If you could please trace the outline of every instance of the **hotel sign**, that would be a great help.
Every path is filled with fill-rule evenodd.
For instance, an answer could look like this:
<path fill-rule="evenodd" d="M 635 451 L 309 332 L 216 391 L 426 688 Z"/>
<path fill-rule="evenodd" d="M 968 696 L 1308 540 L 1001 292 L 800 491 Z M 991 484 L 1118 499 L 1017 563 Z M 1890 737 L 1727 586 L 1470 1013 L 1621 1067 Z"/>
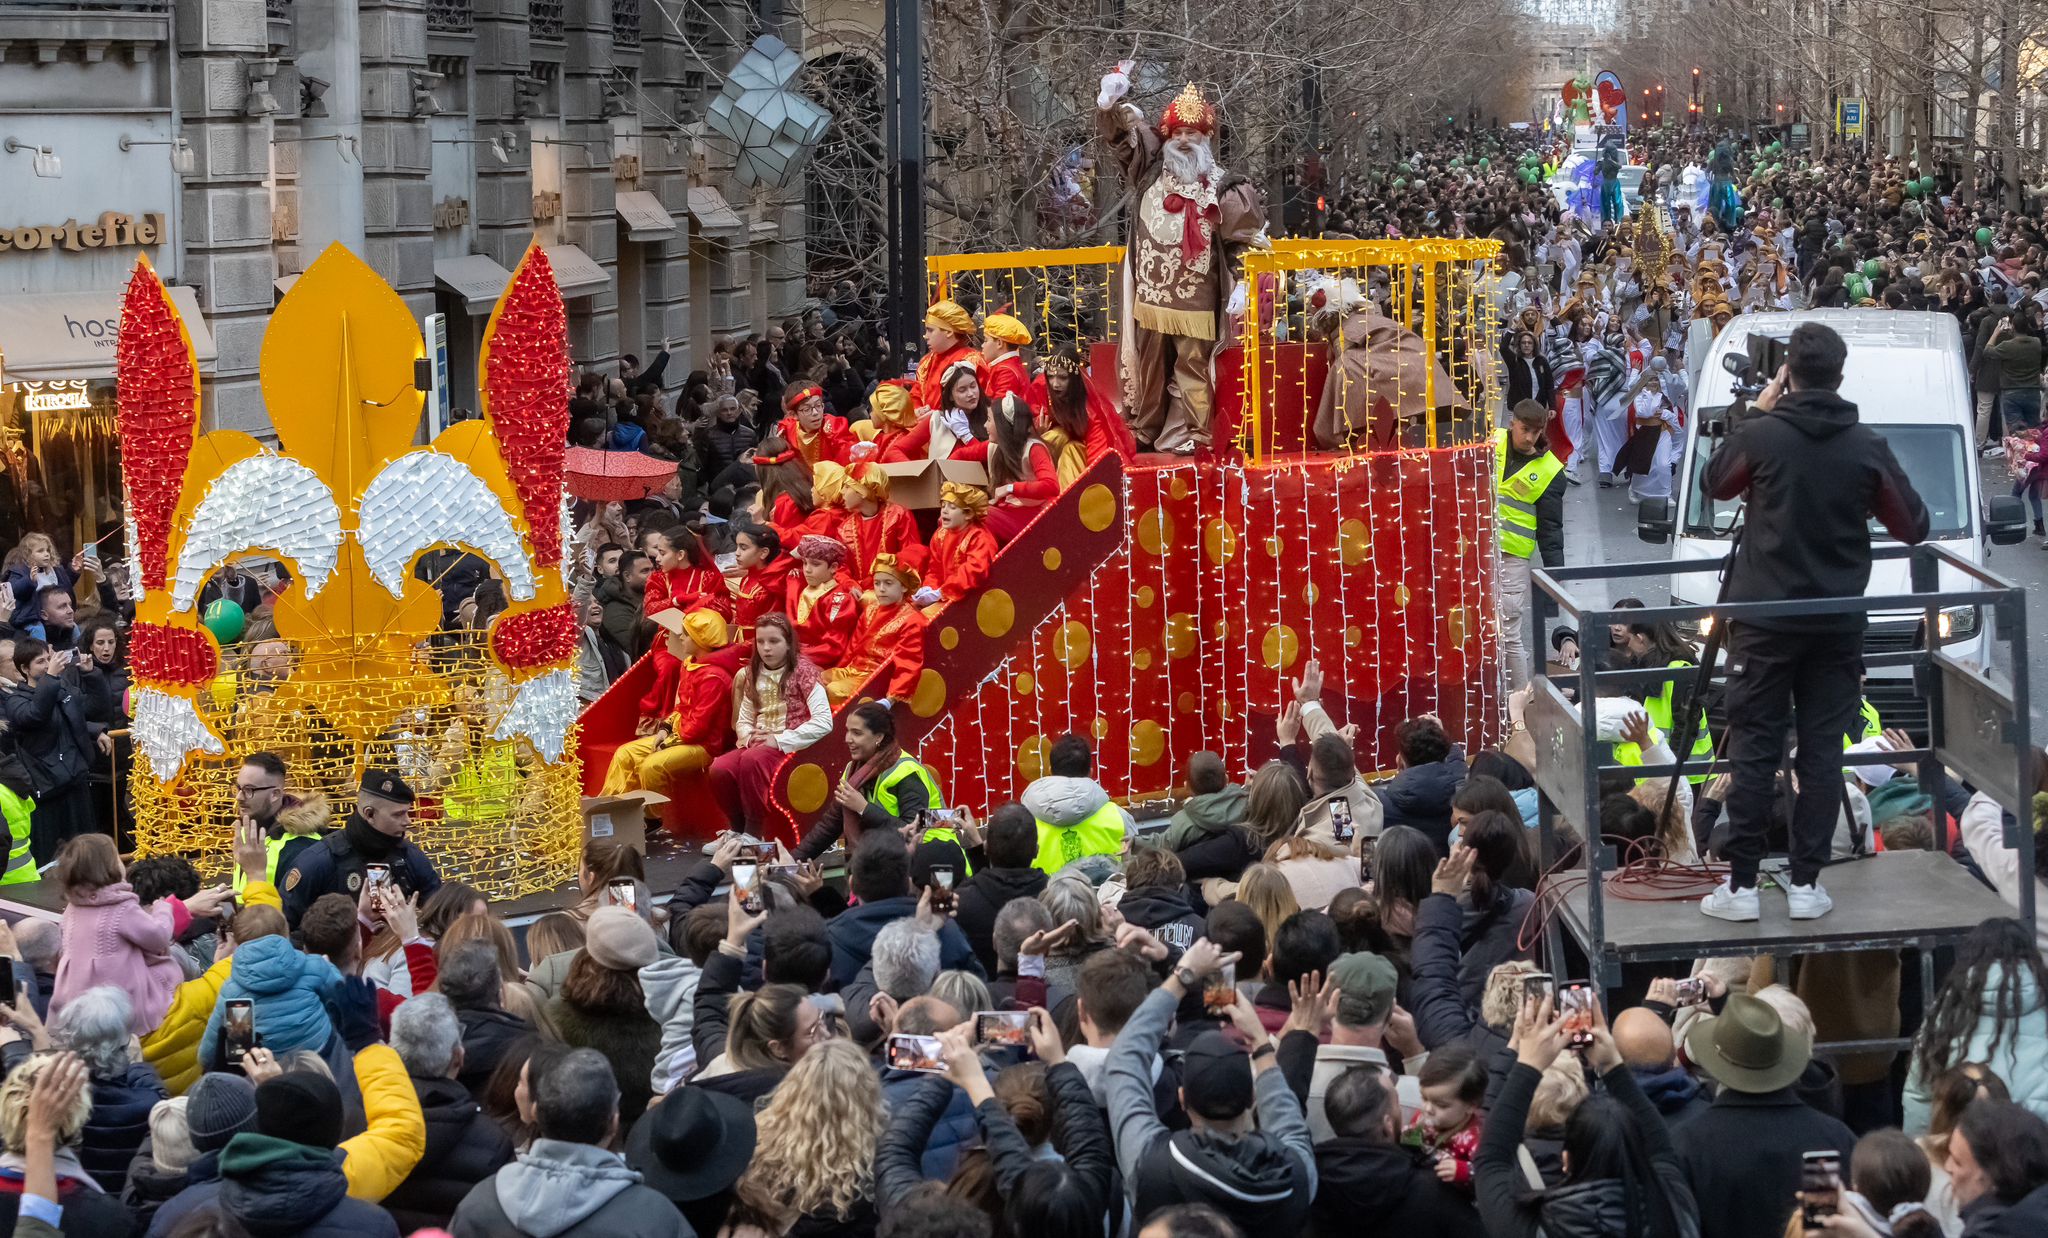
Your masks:
<path fill-rule="evenodd" d="M 75 219 L 67 219 L 62 225 L 25 225 L 11 228 L 0 225 L 0 251 L 64 250 L 74 252 L 93 250 L 157 246 L 164 242 L 166 234 L 164 214 L 153 212 L 137 216 L 111 211 L 100 215 L 95 223 L 81 224 Z"/>

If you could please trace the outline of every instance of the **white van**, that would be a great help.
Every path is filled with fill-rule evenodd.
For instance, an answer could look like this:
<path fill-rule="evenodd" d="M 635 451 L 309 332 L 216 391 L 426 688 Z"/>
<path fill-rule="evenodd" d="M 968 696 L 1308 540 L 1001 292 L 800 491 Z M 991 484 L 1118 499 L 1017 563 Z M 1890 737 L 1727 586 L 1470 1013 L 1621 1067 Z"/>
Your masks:
<path fill-rule="evenodd" d="M 1729 322 L 1690 369 L 1694 405 L 1672 498 L 1645 501 L 1638 510 L 1638 536 L 1646 542 L 1671 542 L 1675 562 L 1725 557 L 1739 503 L 1712 500 L 1700 484 L 1734 399 L 1729 360 L 1747 361 L 1753 335 L 1784 341 L 1802 323 L 1828 325 L 1844 339 L 1848 352 L 1840 396 L 1858 406 L 1861 421 L 1884 435 L 1931 515 L 1930 535 L 1964 560 L 1983 566 L 1992 544 L 2011 545 L 2026 540 L 2026 511 L 2022 501 L 2001 490 L 1983 494 L 1975 448 L 1975 420 L 1958 323 L 1944 313 L 1859 309 L 1741 315 Z M 1925 714 L 1906 667 L 1871 668 L 1865 693 L 1888 721 L 1920 726 Z M 1988 667 L 1991 644 L 1987 617 L 1968 606 L 1942 613 L 1940 639 L 1946 652 Z M 1917 611 L 1872 614 L 1865 643 L 1869 653 L 1901 651 L 1914 647 L 1922 617 Z M 1897 559 L 1874 562 L 1866 596 L 1910 593 L 1908 562 Z M 1719 573 L 1673 575 L 1670 592 L 1675 602 L 1710 603 L 1718 596 Z M 1964 590 L 1970 583 L 1950 569 L 1940 583 L 1944 590 Z M 1873 520 L 1873 542 L 1889 542 L 1888 534 Z"/>

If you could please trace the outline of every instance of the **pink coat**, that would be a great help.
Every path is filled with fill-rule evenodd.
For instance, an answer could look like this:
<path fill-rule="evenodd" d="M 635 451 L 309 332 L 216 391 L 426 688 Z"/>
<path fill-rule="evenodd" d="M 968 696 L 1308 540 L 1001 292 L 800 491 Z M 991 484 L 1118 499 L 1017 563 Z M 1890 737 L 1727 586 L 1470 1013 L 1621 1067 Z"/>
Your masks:
<path fill-rule="evenodd" d="M 69 1000 L 99 985 L 112 985 L 129 994 L 133 1007 L 132 1029 L 138 1036 L 156 1029 L 167 1011 L 184 974 L 168 952 L 174 936 L 174 899 L 164 898 L 143 909 L 127 881 L 81 893 L 67 905 L 61 920 L 62 949 L 48 1010 L 53 1018 Z"/>

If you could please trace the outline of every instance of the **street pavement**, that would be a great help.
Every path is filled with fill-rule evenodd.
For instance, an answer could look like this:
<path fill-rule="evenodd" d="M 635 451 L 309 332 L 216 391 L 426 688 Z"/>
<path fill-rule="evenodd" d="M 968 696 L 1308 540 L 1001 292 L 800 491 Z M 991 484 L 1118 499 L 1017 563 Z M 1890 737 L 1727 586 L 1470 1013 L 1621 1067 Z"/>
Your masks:
<path fill-rule="evenodd" d="M 1601 490 L 1589 462 L 1581 466 L 1588 479 L 1584 485 L 1571 487 L 1565 504 L 1566 558 L 1569 566 L 1668 561 L 1671 547 L 1639 541 L 1635 529 L 1635 506 L 1625 486 Z M 2029 596 L 2028 623 L 2033 636 L 2027 654 L 2029 682 L 2032 692 L 2032 739 L 2040 744 L 2048 735 L 2048 628 L 2048 610 L 2032 603 L 2048 596 L 2048 553 L 2039 537 L 2030 536 L 2023 544 L 1990 548 L 1986 566 L 2027 589 Z M 1984 495 L 2009 494 L 2011 482 L 2003 459 L 1980 460 Z M 1668 600 L 1669 576 L 1650 577 L 1638 595 L 1651 604 Z M 1589 600 L 1604 603 L 1613 599 L 1601 586 L 1584 590 Z M 1995 646 L 1994 671 L 2009 674 L 2002 646 Z"/>

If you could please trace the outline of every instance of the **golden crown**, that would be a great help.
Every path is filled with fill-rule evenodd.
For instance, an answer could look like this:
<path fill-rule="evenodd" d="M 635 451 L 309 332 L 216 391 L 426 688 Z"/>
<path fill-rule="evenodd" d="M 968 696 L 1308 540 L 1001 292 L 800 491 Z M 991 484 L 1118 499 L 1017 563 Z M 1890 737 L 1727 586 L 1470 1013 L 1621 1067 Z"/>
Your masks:
<path fill-rule="evenodd" d="M 1206 135 L 1214 131 L 1215 111 L 1191 80 L 1163 112 L 1158 131 L 1163 136 L 1169 136 L 1176 128 L 1190 128 Z"/>

